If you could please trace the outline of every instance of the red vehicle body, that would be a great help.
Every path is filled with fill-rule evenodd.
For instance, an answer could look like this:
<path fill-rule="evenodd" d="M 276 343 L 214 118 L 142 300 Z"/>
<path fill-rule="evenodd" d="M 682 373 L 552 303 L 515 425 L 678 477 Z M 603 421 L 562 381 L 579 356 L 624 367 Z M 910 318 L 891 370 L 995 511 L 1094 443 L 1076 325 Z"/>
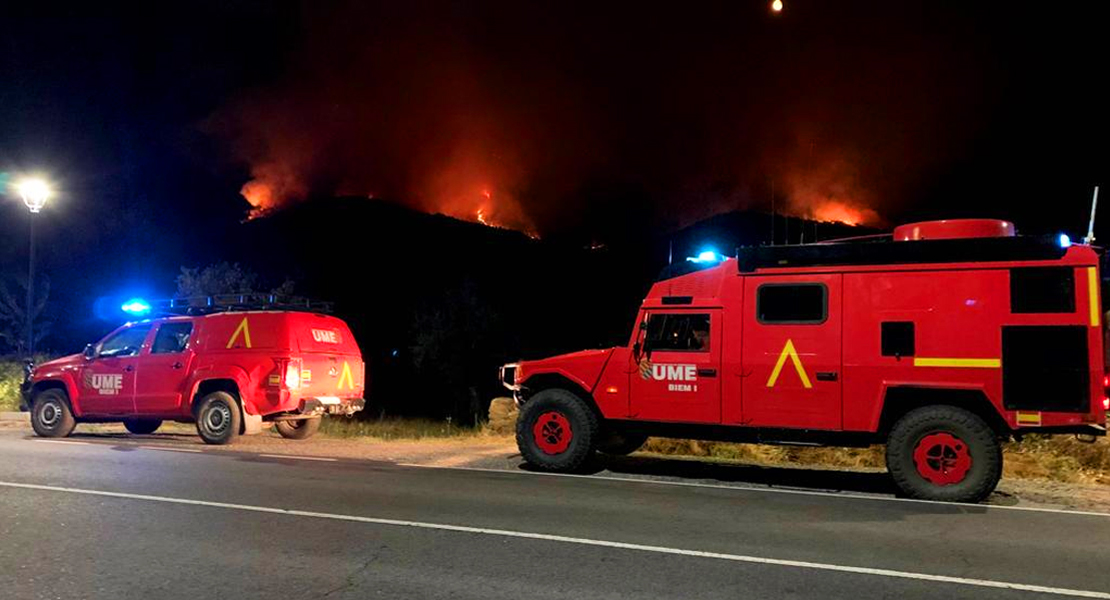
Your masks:
<path fill-rule="evenodd" d="M 364 407 L 364 367 L 359 348 L 345 323 L 336 317 L 306 312 L 265 310 L 220 312 L 193 316 L 176 316 L 128 323 L 79 353 L 35 366 L 24 385 L 24 401 L 38 435 L 67 436 L 77 422 L 123 422 L 133 433 L 152 433 L 163 421 L 196 422 L 199 434 L 208 443 L 228 443 L 241 433 L 258 433 L 265 424 L 274 424 L 282 435 L 300 440 L 316 431 L 322 414 L 352 414 Z"/>
<path fill-rule="evenodd" d="M 1107 403 L 1103 388 L 1104 364 L 1098 252 L 1089 246 L 1072 245 L 1063 238 L 1017 237 L 1008 222 L 978 220 L 933 222 L 899 227 L 892 238 L 740 250 L 738 256 L 708 265 L 689 264 L 655 282 L 642 305 L 628 345 L 506 365 L 500 376 L 522 407 L 516 435 L 524 457 L 535 466 L 550 470 L 576 469 L 594 450 L 618 454 L 634 451 L 649 435 L 737 441 L 855 446 L 886 443 L 888 469 L 903 492 L 914 497 L 957 501 L 980 500 L 992 491 L 1001 473 L 1001 440 L 1035 432 L 1105 435 Z"/>

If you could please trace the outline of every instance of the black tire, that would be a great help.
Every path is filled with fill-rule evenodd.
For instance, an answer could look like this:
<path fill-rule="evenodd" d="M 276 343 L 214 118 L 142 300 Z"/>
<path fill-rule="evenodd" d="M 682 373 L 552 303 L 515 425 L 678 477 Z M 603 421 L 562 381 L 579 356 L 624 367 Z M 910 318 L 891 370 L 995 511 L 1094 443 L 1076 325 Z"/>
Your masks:
<path fill-rule="evenodd" d="M 888 437 L 886 452 L 887 467 L 897 487 L 907 496 L 919 499 L 958 502 L 978 502 L 986 498 L 995 488 L 1001 476 L 1002 466 L 1002 452 L 998 436 L 984 420 L 970 411 L 955 406 L 935 405 L 912 410 L 896 422 Z"/>
<path fill-rule="evenodd" d="M 125 428 L 131 433 L 137 435 L 145 435 L 154 433 L 162 424 L 162 420 L 152 419 L 130 419 L 124 421 Z"/>
<path fill-rule="evenodd" d="M 196 412 L 196 425 L 198 433 L 205 443 L 215 445 L 224 445 L 232 442 L 239 436 L 242 419 L 239 406 L 235 398 L 227 392 L 217 391 L 204 396 L 199 402 Z"/>
<path fill-rule="evenodd" d="M 49 389 L 38 392 L 33 399 L 31 409 L 31 424 L 36 435 L 50 438 L 67 437 L 72 432 L 76 425 L 76 421 L 70 408 L 68 398 L 65 392 L 59 389 Z"/>
<path fill-rule="evenodd" d="M 528 464 L 540 470 L 554 472 L 569 472 L 577 470 L 594 452 L 598 429 L 598 418 L 584 400 L 569 391 L 561 389 L 549 389 L 538 392 L 523 405 L 516 427 L 516 438 L 521 454 Z"/>
<path fill-rule="evenodd" d="M 282 437 L 287 439 L 302 440 L 311 437 L 319 428 L 322 420 L 321 416 L 307 419 L 280 421 L 275 421 L 275 428 Z"/>
<path fill-rule="evenodd" d="M 648 436 L 643 434 L 611 432 L 603 441 L 599 442 L 597 449 L 602 453 L 613 456 L 624 456 L 636 451 L 646 442 Z"/>

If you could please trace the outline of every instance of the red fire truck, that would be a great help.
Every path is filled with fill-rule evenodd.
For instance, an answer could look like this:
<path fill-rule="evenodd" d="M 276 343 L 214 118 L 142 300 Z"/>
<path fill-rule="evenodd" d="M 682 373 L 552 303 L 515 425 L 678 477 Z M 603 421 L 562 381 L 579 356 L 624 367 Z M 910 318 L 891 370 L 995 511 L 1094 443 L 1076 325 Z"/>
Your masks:
<path fill-rule="evenodd" d="M 746 248 L 733 258 L 692 262 L 669 268 L 644 299 L 628 345 L 505 365 L 500 376 L 521 407 L 516 436 L 524 460 L 543 471 L 576 470 L 595 450 L 616 455 L 634 451 L 650 436 L 746 442 L 860 447 L 885 442 L 887 467 L 900 491 L 913 498 L 978 502 L 994 489 L 1002 471 L 1001 441 L 1033 433 L 1078 434 L 1084 438 L 1105 435 L 1107 404 L 1103 389 L 1104 362 L 1098 252 L 1060 237 L 1016 236 L 1012 223 L 992 220 L 950 220 L 903 225 L 891 235 L 808 245 Z"/>
<path fill-rule="evenodd" d="M 163 421 L 195 422 L 199 436 L 209 444 L 228 444 L 244 433 L 257 433 L 270 424 L 284 437 L 303 440 L 317 431 L 323 414 L 350 415 L 364 408 L 364 366 L 359 348 L 345 322 L 320 312 L 327 304 L 254 294 L 165 300 L 162 310 L 179 315 L 127 323 L 80 353 L 30 367 L 22 389 L 25 410 L 29 410 L 35 434 L 46 437 L 67 437 L 79 422 L 122 422 L 131 433 L 148 434 L 158 429 Z"/>

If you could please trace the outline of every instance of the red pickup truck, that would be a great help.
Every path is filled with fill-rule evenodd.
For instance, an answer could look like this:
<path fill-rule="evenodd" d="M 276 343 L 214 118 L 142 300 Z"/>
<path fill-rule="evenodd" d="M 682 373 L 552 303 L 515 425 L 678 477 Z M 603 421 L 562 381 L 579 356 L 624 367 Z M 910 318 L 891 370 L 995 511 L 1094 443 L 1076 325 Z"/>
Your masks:
<path fill-rule="evenodd" d="M 364 408 L 364 366 L 358 345 L 343 320 L 323 314 L 283 310 L 225 311 L 208 314 L 175 316 L 128 323 L 79 353 L 29 368 L 23 387 L 23 408 L 30 411 L 33 429 L 38 436 L 63 437 L 70 434 L 78 422 L 122 422 L 131 433 L 146 434 L 156 431 L 163 421 L 193 422 L 205 443 L 228 444 L 241 434 L 257 433 L 270 424 L 285 438 L 304 439 L 315 433 L 324 414 L 350 415 Z"/>

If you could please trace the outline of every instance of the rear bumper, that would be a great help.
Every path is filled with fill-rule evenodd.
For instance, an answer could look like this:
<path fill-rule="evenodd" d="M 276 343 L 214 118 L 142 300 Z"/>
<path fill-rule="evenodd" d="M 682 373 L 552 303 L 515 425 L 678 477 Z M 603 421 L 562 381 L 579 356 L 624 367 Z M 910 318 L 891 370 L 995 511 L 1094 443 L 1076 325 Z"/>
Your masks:
<path fill-rule="evenodd" d="M 359 398 L 315 397 L 302 399 L 299 403 L 297 414 L 312 416 L 327 414 L 332 415 L 345 415 L 349 416 L 364 409 L 366 400 Z"/>

